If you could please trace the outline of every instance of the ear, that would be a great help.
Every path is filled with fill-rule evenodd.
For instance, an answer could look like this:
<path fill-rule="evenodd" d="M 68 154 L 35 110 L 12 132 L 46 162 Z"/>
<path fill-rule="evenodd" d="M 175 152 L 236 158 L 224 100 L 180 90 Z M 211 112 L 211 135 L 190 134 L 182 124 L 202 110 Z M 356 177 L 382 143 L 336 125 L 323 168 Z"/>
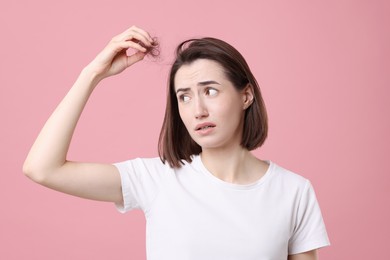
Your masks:
<path fill-rule="evenodd" d="M 243 105 L 243 109 L 246 110 L 253 102 L 254 96 L 253 91 L 253 87 L 249 82 L 244 89 L 242 91 Z"/>

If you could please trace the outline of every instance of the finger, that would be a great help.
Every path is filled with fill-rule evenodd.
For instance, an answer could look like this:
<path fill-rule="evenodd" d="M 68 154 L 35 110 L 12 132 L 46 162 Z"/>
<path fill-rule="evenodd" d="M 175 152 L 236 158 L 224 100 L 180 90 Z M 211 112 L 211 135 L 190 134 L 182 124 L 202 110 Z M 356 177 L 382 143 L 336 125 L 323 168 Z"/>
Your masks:
<path fill-rule="evenodd" d="M 115 52 L 119 53 L 121 51 L 125 49 L 127 49 L 131 48 L 137 50 L 141 52 L 147 52 L 147 49 L 138 43 L 137 43 L 133 41 L 120 41 L 122 42 L 117 42 L 113 43 L 114 45 Z"/>
<path fill-rule="evenodd" d="M 136 52 L 136 53 L 132 55 L 127 57 L 127 67 L 128 67 L 141 60 L 145 57 L 146 53 L 142 52 Z"/>
<path fill-rule="evenodd" d="M 113 38 L 118 41 L 123 40 L 130 40 L 134 38 L 141 41 L 148 46 L 151 46 L 153 41 L 152 37 L 145 31 L 135 26 L 133 26 L 131 27 L 122 33 Z"/>
<path fill-rule="evenodd" d="M 142 35 L 147 39 L 149 40 L 147 41 L 153 42 L 153 39 L 149 33 L 142 29 L 135 26 L 130 27 L 128 30 L 132 30 L 137 32 Z"/>
<path fill-rule="evenodd" d="M 133 31 L 132 33 L 126 36 L 125 35 L 123 40 L 128 41 L 130 40 L 136 42 L 143 42 L 141 43 L 145 45 L 143 46 L 152 46 L 152 43 L 143 35 L 137 32 Z"/>

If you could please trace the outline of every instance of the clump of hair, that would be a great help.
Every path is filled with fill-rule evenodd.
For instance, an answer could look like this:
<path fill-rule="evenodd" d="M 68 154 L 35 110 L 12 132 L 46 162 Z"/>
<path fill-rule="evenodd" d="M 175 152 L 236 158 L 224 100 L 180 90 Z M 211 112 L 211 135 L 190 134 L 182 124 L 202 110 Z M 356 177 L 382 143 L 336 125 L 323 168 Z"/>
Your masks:
<path fill-rule="evenodd" d="M 160 55 L 160 44 L 156 36 L 152 38 L 153 39 L 152 46 L 148 46 L 144 45 L 140 40 L 139 44 L 143 47 L 147 49 L 147 51 L 146 52 L 148 57 L 150 57 L 154 59 L 158 59 Z"/>

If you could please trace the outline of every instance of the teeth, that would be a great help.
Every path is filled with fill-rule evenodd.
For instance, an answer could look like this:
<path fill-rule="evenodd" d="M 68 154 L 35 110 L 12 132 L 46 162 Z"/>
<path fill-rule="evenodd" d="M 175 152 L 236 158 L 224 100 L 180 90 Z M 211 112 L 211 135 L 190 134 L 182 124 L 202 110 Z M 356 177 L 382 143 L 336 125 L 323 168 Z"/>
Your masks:
<path fill-rule="evenodd" d="M 212 126 L 204 126 L 206 127 L 202 127 L 201 130 L 210 128 Z"/>

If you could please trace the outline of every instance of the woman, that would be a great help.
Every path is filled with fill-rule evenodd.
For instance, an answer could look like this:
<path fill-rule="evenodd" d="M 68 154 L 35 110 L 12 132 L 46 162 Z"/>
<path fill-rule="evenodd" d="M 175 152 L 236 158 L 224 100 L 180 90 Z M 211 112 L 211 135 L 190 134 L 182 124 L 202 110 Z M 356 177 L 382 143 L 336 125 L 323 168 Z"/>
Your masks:
<path fill-rule="evenodd" d="M 119 73 L 144 58 L 147 53 L 154 50 L 156 43 L 146 31 L 134 26 L 115 37 L 91 63 L 83 69 L 74 85 L 44 126 L 31 149 L 24 165 L 24 173 L 36 182 L 55 190 L 90 199 L 114 202 L 122 213 L 138 207 L 144 211 L 147 221 L 147 259 L 273 259 L 312 260 L 317 259 L 317 248 L 330 245 L 321 214 L 313 189 L 308 180 L 281 167 L 270 161 L 264 161 L 254 157 L 250 151 L 262 145 L 267 135 L 267 115 L 258 85 L 243 57 L 230 45 L 220 40 L 209 38 L 191 40 L 181 43 L 177 49 L 177 56 L 170 73 L 166 112 L 159 142 L 160 158 L 136 159 L 114 164 L 82 163 L 67 161 L 67 153 L 76 124 L 89 97 L 99 82 L 105 78 Z M 128 57 L 126 51 L 130 48 L 137 51 Z"/>

